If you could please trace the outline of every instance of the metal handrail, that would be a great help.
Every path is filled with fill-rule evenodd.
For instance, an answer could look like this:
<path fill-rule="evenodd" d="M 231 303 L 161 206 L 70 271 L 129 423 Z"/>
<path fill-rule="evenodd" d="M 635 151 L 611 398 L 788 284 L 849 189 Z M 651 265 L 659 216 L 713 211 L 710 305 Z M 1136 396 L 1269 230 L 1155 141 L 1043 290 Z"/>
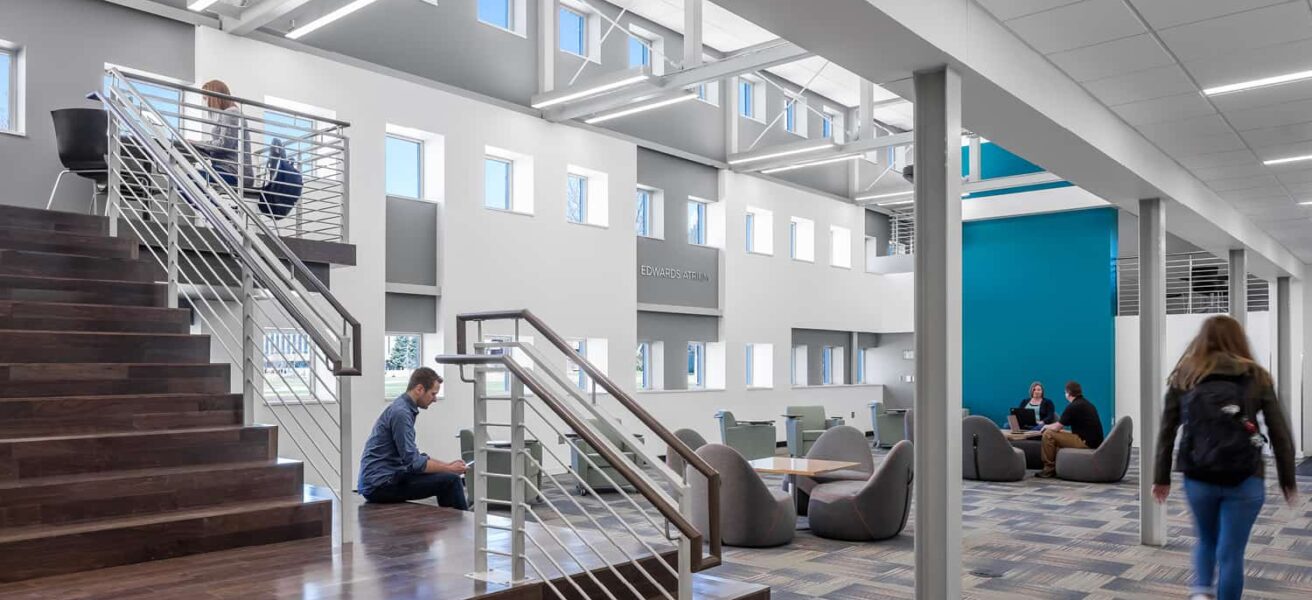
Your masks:
<path fill-rule="evenodd" d="M 516 377 L 560 418 L 607 461 L 609 466 L 617 471 L 673 525 L 696 548 L 702 548 L 703 535 L 677 508 L 664 501 L 661 494 L 628 464 L 623 457 L 612 450 L 609 443 L 599 436 L 543 386 L 530 371 L 519 364 L 509 355 L 437 355 L 434 360 L 438 363 L 459 366 L 487 366 L 494 365 L 503 367 Z M 713 559 L 707 560 L 699 552 L 692 557 L 694 570 L 702 570 L 719 565 L 719 553 L 713 553 Z M 707 479 L 714 478 L 715 484 L 708 487 L 718 491 L 719 473 L 711 469 Z M 718 493 L 712 506 L 715 514 L 711 523 L 718 521 Z M 713 534 L 718 535 L 718 531 L 712 526 Z M 712 545 L 718 547 L 716 540 L 712 539 Z"/>
<path fill-rule="evenodd" d="M 234 229 L 242 232 L 245 241 L 236 240 L 227 226 L 214 229 L 244 264 L 253 265 L 260 263 L 248 253 L 246 244 L 262 256 L 269 266 L 283 260 L 290 265 L 291 274 L 276 268 L 253 269 L 269 292 L 273 294 L 329 358 L 335 375 L 356 376 L 361 374 L 362 352 L 361 325 L 309 268 L 244 202 L 233 202 L 243 214 L 246 225 L 254 225 L 265 239 L 246 230 L 238 219 L 225 213 L 232 210 L 220 199 L 212 202 L 193 202 L 194 206 L 212 223 L 227 223 Z M 215 170 L 208 160 L 191 160 L 179 153 L 176 146 L 181 145 L 193 157 L 201 156 L 192 143 L 171 126 L 149 102 L 142 102 L 139 108 L 157 119 L 156 127 L 163 127 L 171 136 L 172 143 L 160 144 L 159 148 L 144 143 L 141 148 L 160 164 L 167 162 L 159 153 L 161 149 L 176 163 L 198 165 L 204 172 L 208 181 L 201 185 L 165 169 L 162 174 L 197 198 L 213 195 L 212 186 L 216 186 L 230 198 L 242 198 Z M 349 366 L 344 365 L 343 350 L 324 339 L 321 331 L 289 296 L 283 286 L 294 288 L 307 284 L 326 301 L 351 330 L 351 353 Z M 130 119 L 121 108 L 98 92 L 91 95 L 142 139 L 160 140 L 153 132 L 141 131 L 142 124 Z M 112 68 L 107 71 L 135 94 L 142 94 L 118 69 Z M 327 319 L 307 300 L 304 304 L 326 324 Z M 276 277 L 280 282 L 270 281 L 269 277 Z M 222 218 L 213 210 L 217 206 Z"/>
<path fill-rule="evenodd" d="M 670 448 L 708 480 L 708 499 L 710 559 L 706 559 L 699 551 L 693 558 L 695 570 L 702 570 L 719 564 L 722 554 L 720 528 L 720 474 L 671 432 L 604 373 L 582 357 L 574 360 L 581 369 Z M 476 312 L 457 315 L 456 332 L 456 356 L 439 356 L 437 362 L 451 364 L 492 364 L 480 361 L 480 355 L 467 355 L 467 325 L 471 322 L 502 320 L 523 320 L 544 336 L 547 341 L 561 351 L 572 356 L 578 356 L 566 340 L 528 309 Z M 641 487 L 635 482 L 635 487 L 673 523 L 686 522 L 681 516 L 677 521 L 669 518 L 669 514 L 678 514 L 678 508 L 669 506 L 643 481 Z M 678 527 L 683 536 L 698 540 L 695 547 L 701 548 L 702 535 L 688 522 L 687 529 Z M 571 414 L 567 420 L 582 437 L 586 428 Z M 565 410 L 553 397 L 553 410 Z M 518 364 L 506 359 L 513 364 L 512 373 L 517 369 L 524 371 Z M 606 457 L 614 465 L 618 458 Z"/>
<path fill-rule="evenodd" d="M 246 105 L 286 112 L 287 108 L 264 103 L 244 98 L 206 90 L 178 83 L 174 81 L 155 77 L 135 72 L 126 75 L 118 68 L 111 67 L 106 71 L 119 74 L 121 78 L 129 75 L 131 79 L 171 88 L 179 89 L 191 93 L 234 101 Z M 315 120 L 343 127 L 349 127 L 351 123 L 315 115 Z"/>

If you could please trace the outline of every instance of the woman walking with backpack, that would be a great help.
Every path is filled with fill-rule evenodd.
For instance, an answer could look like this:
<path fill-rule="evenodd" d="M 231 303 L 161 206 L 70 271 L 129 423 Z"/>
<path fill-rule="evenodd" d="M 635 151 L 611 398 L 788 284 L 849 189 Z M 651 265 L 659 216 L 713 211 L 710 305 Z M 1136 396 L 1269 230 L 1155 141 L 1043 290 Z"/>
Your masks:
<path fill-rule="evenodd" d="M 1158 443 L 1153 493 L 1158 503 L 1165 502 L 1170 492 L 1172 460 L 1177 428 L 1183 431 L 1179 452 L 1186 496 L 1192 512 L 1197 542 L 1193 552 L 1194 580 L 1190 593 L 1191 600 L 1240 600 L 1244 583 L 1244 552 L 1254 523 L 1265 501 L 1263 448 L 1267 440 L 1258 428 L 1258 413 L 1263 416 L 1274 453 L 1280 489 L 1292 507 L 1297 500 L 1291 429 L 1275 395 L 1270 374 L 1253 360 L 1242 325 L 1229 316 L 1215 316 L 1207 319 L 1171 374 Z"/>

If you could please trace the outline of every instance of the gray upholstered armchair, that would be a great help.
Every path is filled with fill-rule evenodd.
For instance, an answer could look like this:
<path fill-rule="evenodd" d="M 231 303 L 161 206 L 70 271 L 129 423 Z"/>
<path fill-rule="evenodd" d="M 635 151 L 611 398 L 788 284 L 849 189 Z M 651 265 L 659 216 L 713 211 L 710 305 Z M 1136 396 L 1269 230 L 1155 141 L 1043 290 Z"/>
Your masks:
<path fill-rule="evenodd" d="M 796 527 L 796 514 L 790 494 L 768 487 L 739 453 L 726 445 L 710 443 L 696 451 L 721 476 L 720 509 L 721 540 L 724 544 L 733 546 L 756 547 L 776 546 L 788 543 L 793 539 Z M 697 470 L 689 468 L 686 473 L 691 488 L 693 524 L 701 531 L 709 531 L 709 519 L 707 501 L 707 481 Z"/>
<path fill-rule="evenodd" d="M 1011 445 L 996 424 L 987 418 L 980 416 L 965 417 L 962 423 L 962 474 L 964 479 L 988 481 L 1019 481 L 1025 478 L 1026 460 L 1024 451 Z"/>
<path fill-rule="evenodd" d="M 899 441 L 905 439 L 904 422 L 906 410 L 889 411 L 885 403 L 881 402 L 870 402 L 869 406 L 875 435 L 875 444 L 879 447 L 890 448 Z"/>
<path fill-rule="evenodd" d="M 694 452 L 707 444 L 703 436 L 695 430 L 683 428 L 674 431 L 673 434 L 677 438 L 685 445 Z M 673 447 L 667 446 L 667 451 L 665 461 L 667 466 L 676 473 L 682 475 L 686 466 L 686 462 L 683 457 L 676 452 Z"/>
<path fill-rule="evenodd" d="M 802 476 L 796 477 L 798 507 L 799 512 L 805 512 L 807 508 L 807 499 L 812 489 L 821 484 L 839 481 L 867 481 L 874 471 L 874 463 L 870 447 L 864 434 L 853 426 L 840 425 L 827 430 L 817 439 L 804 458 L 811 459 L 851 462 L 859 463 L 856 467 L 823 473 L 813 478 Z"/>
<path fill-rule="evenodd" d="M 788 406 L 784 415 L 787 419 L 787 446 L 791 457 L 804 457 L 814 443 L 827 429 L 844 423 L 842 417 L 826 418 L 823 406 Z"/>
<path fill-rule="evenodd" d="M 869 481 L 841 481 L 822 484 L 813 489 L 809 503 L 809 523 L 813 534 L 824 538 L 854 541 L 882 540 L 896 536 L 905 528 L 910 512 L 914 473 L 914 454 L 911 442 L 903 440 L 894 446 Z"/>
<path fill-rule="evenodd" d="M 472 505 L 478 479 L 476 470 L 487 467 L 489 474 L 511 475 L 511 454 L 504 452 L 488 452 L 487 457 L 487 466 L 476 464 L 465 473 L 466 491 Z M 488 499 L 504 502 L 512 502 L 511 480 L 504 478 L 488 478 Z M 461 460 L 470 463 L 475 460 L 474 433 L 468 429 L 461 429 L 458 434 L 460 445 Z M 541 471 L 532 461 L 525 461 L 525 474 L 536 488 L 542 490 Z M 529 449 L 529 454 L 538 464 L 542 464 L 543 455 L 540 443 L 536 440 L 525 440 L 525 446 Z M 533 504 L 541 501 L 532 489 L 525 488 L 525 496 Z M 509 448 L 508 444 L 498 442 L 488 447 Z"/>
<path fill-rule="evenodd" d="M 622 476 L 589 444 L 576 434 L 567 432 L 564 437 L 574 441 L 571 445 L 571 467 L 594 491 L 615 490 L 612 480 L 627 491 L 631 488 Z M 589 423 L 595 428 L 600 430 L 630 461 L 638 461 L 639 466 L 645 466 L 638 458 L 636 453 L 631 450 L 636 442 L 643 443 L 642 435 L 634 434 L 634 439 L 626 439 L 609 427 L 603 426 L 595 419 L 588 419 Z M 580 495 L 586 494 L 587 490 L 581 483 L 574 486 Z"/>
<path fill-rule="evenodd" d="M 1057 477 L 1067 480 L 1094 483 L 1112 483 L 1121 481 L 1127 472 L 1132 451 L 1133 421 L 1126 415 L 1118 420 L 1101 445 L 1096 449 L 1063 449 L 1058 452 L 1056 464 Z"/>
<path fill-rule="evenodd" d="M 730 411 L 722 410 L 716 413 L 716 417 L 719 421 L 722 443 L 736 450 L 748 460 L 769 457 L 775 455 L 776 441 L 776 429 L 773 421 L 738 421 Z"/>

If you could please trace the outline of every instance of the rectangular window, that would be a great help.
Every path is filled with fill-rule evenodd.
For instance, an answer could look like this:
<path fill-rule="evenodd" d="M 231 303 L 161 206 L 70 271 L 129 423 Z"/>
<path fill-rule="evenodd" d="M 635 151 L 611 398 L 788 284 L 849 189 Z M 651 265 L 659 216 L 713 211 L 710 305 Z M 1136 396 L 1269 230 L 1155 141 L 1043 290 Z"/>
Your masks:
<path fill-rule="evenodd" d="M 587 352 L 587 340 L 580 339 L 571 342 L 572 347 L 577 356 L 572 356 L 567 359 L 567 372 L 571 381 L 574 382 L 579 390 L 587 390 L 589 378 L 586 373 L 580 366 L 580 361 L 586 360 Z"/>
<path fill-rule="evenodd" d="M 628 53 L 629 61 L 628 63 L 630 68 L 643 66 L 651 64 L 651 47 L 650 42 L 632 35 L 628 36 Z"/>
<path fill-rule="evenodd" d="M 485 378 L 486 386 L 485 393 L 489 395 L 505 395 L 510 393 L 509 372 L 504 370 L 488 371 Z M 513 338 L 509 336 L 487 336 L 484 342 L 491 343 L 505 343 L 513 341 Z M 498 347 L 496 348 L 488 348 L 483 352 L 488 355 L 500 356 L 507 353 L 507 348 Z"/>
<path fill-rule="evenodd" d="M 385 150 L 386 195 L 410 198 L 420 198 L 422 194 L 422 142 L 394 135 L 387 135 Z"/>
<path fill-rule="evenodd" d="M 797 104 L 796 100 L 790 98 L 786 100 L 785 113 L 785 129 L 790 132 L 797 133 L 797 113 L 796 115 Z"/>
<path fill-rule="evenodd" d="M 814 261 L 815 246 L 814 235 L 814 222 L 808 219 L 793 217 L 790 222 L 790 256 L 795 260 L 810 262 Z"/>
<path fill-rule="evenodd" d="M 756 385 L 755 379 L 754 366 L 755 361 L 754 354 L 754 344 L 747 344 L 745 352 L 745 382 L 748 387 L 752 387 Z"/>
<path fill-rule="evenodd" d="M 862 384 L 867 383 L 866 378 L 866 372 L 865 365 L 867 350 L 866 348 L 858 348 L 857 353 L 855 382 Z"/>
<path fill-rule="evenodd" d="M 741 79 L 739 83 L 739 111 L 741 116 L 749 118 L 755 118 L 755 104 L 754 100 L 755 88 L 755 83 L 745 79 Z"/>
<path fill-rule="evenodd" d="M 797 257 L 797 246 L 798 224 L 795 220 L 790 222 L 789 227 L 790 253 L 790 257 L 796 259 Z"/>
<path fill-rule="evenodd" d="M 652 221 L 651 217 L 652 201 L 652 191 L 640 188 L 636 192 L 636 204 L 635 227 L 637 235 L 647 237 L 652 236 Z"/>
<path fill-rule="evenodd" d="M 832 129 L 833 125 L 833 117 L 827 114 L 822 117 L 821 126 L 822 126 L 821 137 L 827 139 L 832 137 L 833 133 Z"/>
<path fill-rule="evenodd" d="M 834 348 L 830 346 L 825 346 L 822 350 L 822 371 L 821 376 L 823 385 L 829 385 L 833 383 L 833 370 Z"/>
<path fill-rule="evenodd" d="M 486 156 L 485 161 L 485 207 L 503 210 L 510 210 L 512 206 L 512 162 L 501 158 Z"/>
<path fill-rule="evenodd" d="M 698 245 L 706 245 L 707 241 L 706 212 L 706 203 L 697 201 L 688 201 L 688 243 Z"/>
<path fill-rule="evenodd" d="M 485 23 L 507 30 L 513 29 L 513 25 L 512 0 L 478 0 L 478 20 Z"/>
<path fill-rule="evenodd" d="M 807 361 L 807 346 L 803 345 L 792 346 L 790 361 L 790 384 L 797 386 L 804 386 L 808 384 Z"/>
<path fill-rule="evenodd" d="M 746 252 L 755 252 L 755 215 L 749 211 L 746 215 L 746 229 L 745 233 L 746 239 Z"/>
<path fill-rule="evenodd" d="M 390 400 L 405 392 L 411 373 L 420 366 L 420 358 L 422 354 L 421 338 L 420 334 L 387 334 L 385 338 L 384 398 Z"/>
<path fill-rule="evenodd" d="M 587 16 L 577 11 L 566 7 L 561 7 L 559 13 L 559 41 L 561 50 L 583 57 L 587 57 Z"/>
<path fill-rule="evenodd" d="M 12 131 L 17 129 L 17 119 L 14 112 L 18 104 L 15 100 L 17 90 L 16 79 L 17 66 L 15 52 L 0 47 L 0 131 Z"/>
<path fill-rule="evenodd" d="M 164 118 L 164 122 L 181 133 L 182 90 L 134 79 L 129 82 L 137 91 L 142 99 Z M 280 113 L 274 113 L 274 125 L 266 125 L 266 130 L 271 128 L 277 130 L 280 116 L 282 121 L 290 121 L 293 117 Z M 103 79 L 103 91 L 107 96 L 114 81 L 113 75 L 106 73 Z M 200 129 L 209 129 L 208 125 L 195 122 L 189 119 L 187 125 L 193 131 Z M 129 97 L 130 92 L 124 91 L 124 98 L 135 105 L 139 104 L 134 97 Z M 0 48 L 0 57 L 9 51 Z M 9 81 L 12 83 L 16 81 L 11 74 Z M 126 78 L 131 79 L 131 75 L 125 73 Z M 0 92 L 0 98 L 6 95 Z M 0 130 L 6 129 L 0 125 Z"/>
<path fill-rule="evenodd" d="M 331 389 L 325 389 L 325 397 L 321 398 L 317 395 L 326 382 L 331 381 L 332 375 L 327 369 L 326 358 L 305 333 L 292 329 L 265 328 L 262 342 L 264 379 L 261 391 L 262 396 L 269 401 L 285 403 L 314 402 L 331 399 Z"/>
<path fill-rule="evenodd" d="M 831 226 L 830 231 L 830 250 L 831 266 L 843 268 L 851 268 L 851 234 L 849 229 L 837 226 Z"/>
<path fill-rule="evenodd" d="M 651 389 L 651 346 L 650 342 L 639 342 L 637 346 L 635 372 L 636 379 L 635 383 L 638 390 L 647 390 Z"/>
<path fill-rule="evenodd" d="M 586 177 L 570 173 L 567 177 L 567 199 L 566 216 L 569 221 L 575 223 L 588 223 L 588 200 L 587 196 L 588 186 L 588 181 Z"/>
<path fill-rule="evenodd" d="M 688 389 L 705 389 L 706 383 L 706 345 L 702 342 L 691 342 L 688 344 L 687 385 Z"/>
<path fill-rule="evenodd" d="M 697 98 L 704 102 L 708 101 L 708 85 L 704 83 L 697 86 Z"/>

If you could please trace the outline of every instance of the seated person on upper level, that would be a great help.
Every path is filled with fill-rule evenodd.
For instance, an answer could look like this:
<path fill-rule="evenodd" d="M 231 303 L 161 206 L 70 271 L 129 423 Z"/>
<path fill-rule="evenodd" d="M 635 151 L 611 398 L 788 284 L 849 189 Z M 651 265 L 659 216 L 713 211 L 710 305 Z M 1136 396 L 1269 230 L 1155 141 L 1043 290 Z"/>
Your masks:
<path fill-rule="evenodd" d="M 1043 427 L 1041 454 L 1043 463 L 1043 470 L 1035 476 L 1043 478 L 1051 478 L 1056 476 L 1055 464 L 1058 452 L 1061 448 L 1097 449 L 1104 440 L 1104 430 L 1096 407 L 1083 396 L 1082 388 L 1078 382 L 1071 381 L 1066 384 L 1066 397 L 1070 404 L 1063 412 L 1059 420 Z M 1062 430 L 1066 426 L 1072 428 L 1069 432 Z"/>
<path fill-rule="evenodd" d="M 466 470 L 466 464 L 461 460 L 446 462 L 433 459 L 418 451 L 416 444 L 415 421 L 420 409 L 428 408 L 435 400 L 443 380 L 432 368 L 422 367 L 413 372 L 409 380 L 407 391 L 396 398 L 377 419 L 363 452 L 358 489 L 367 501 L 381 503 L 402 502 L 435 496 L 440 506 L 468 510 L 467 501 L 461 476 Z"/>
<path fill-rule="evenodd" d="M 209 156 L 212 167 L 225 182 L 234 187 L 240 185 L 236 174 L 241 171 L 241 187 L 252 190 L 255 186 L 254 171 L 256 156 L 251 151 L 251 144 L 247 125 L 238 103 L 230 98 L 231 94 L 229 87 L 222 80 L 211 80 L 203 85 L 202 90 L 223 96 L 205 96 L 205 103 L 208 110 L 204 118 L 214 123 L 208 129 L 206 140 L 196 144 L 198 150 Z"/>
<path fill-rule="evenodd" d="M 1036 424 L 1035 430 L 1041 429 L 1043 425 L 1051 424 L 1056 421 L 1055 404 L 1045 397 L 1043 384 L 1035 380 L 1030 386 L 1028 397 L 1019 404 L 1018 408 L 1034 411 Z"/>

